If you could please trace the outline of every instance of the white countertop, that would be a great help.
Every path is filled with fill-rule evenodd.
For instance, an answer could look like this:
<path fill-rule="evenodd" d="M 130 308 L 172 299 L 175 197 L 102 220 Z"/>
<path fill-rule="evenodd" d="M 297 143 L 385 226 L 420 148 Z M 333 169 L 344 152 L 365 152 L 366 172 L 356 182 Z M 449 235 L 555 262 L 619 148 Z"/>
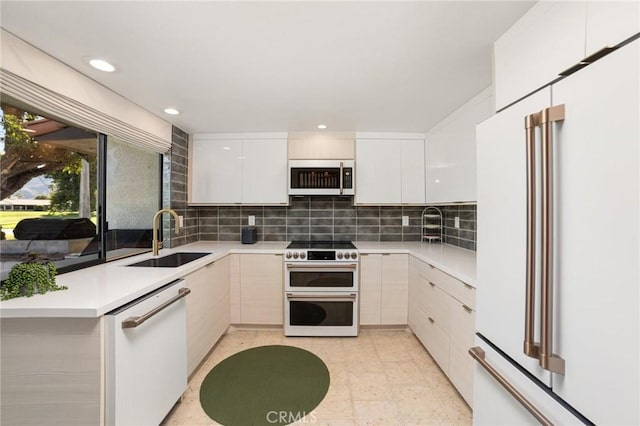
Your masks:
<path fill-rule="evenodd" d="M 421 260 L 474 287 L 477 287 L 476 272 L 476 252 L 451 245 L 437 243 L 407 242 L 357 242 L 355 244 L 361 253 L 407 253 L 412 255 Z"/>
<path fill-rule="evenodd" d="M 211 252 L 211 254 L 176 268 L 146 267 L 128 267 L 125 266 L 152 257 L 151 252 L 63 274 L 56 276 L 56 284 L 67 286 L 67 290 L 49 292 L 45 294 L 8 300 L 0 302 L 0 318 L 21 317 L 98 317 L 110 311 L 190 273 L 232 252 L 253 253 L 281 253 L 286 246 L 286 242 L 269 243 L 263 242 L 248 246 L 237 242 L 199 242 L 172 249 L 164 249 L 160 251 L 160 256 L 178 252 Z"/>
<path fill-rule="evenodd" d="M 282 253 L 289 242 L 261 242 L 250 245 L 245 245 L 238 242 L 198 242 L 172 249 L 162 249 L 159 255 L 163 256 L 176 252 L 211 252 L 211 254 L 176 268 L 127 267 L 127 265 L 152 257 L 151 252 L 59 275 L 55 278 L 57 284 L 67 286 L 67 290 L 49 292 L 44 295 L 37 295 L 0 302 L 0 318 L 55 317 L 98 317 L 108 312 L 177 279 L 181 278 L 230 253 Z M 420 243 L 384 242 L 357 242 L 356 245 L 362 253 L 407 253 L 431 264 L 468 284 L 475 286 L 475 252 L 448 245 Z"/>

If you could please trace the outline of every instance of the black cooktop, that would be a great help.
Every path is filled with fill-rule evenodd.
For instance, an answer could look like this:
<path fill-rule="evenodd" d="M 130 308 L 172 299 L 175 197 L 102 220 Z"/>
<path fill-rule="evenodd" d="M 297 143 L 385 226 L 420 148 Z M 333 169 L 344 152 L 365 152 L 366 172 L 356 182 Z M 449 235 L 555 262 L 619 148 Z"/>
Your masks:
<path fill-rule="evenodd" d="M 332 249 L 355 249 L 356 247 L 349 241 L 292 241 L 287 247 L 287 249 L 314 249 L 318 250 L 325 249 L 331 250 Z"/>

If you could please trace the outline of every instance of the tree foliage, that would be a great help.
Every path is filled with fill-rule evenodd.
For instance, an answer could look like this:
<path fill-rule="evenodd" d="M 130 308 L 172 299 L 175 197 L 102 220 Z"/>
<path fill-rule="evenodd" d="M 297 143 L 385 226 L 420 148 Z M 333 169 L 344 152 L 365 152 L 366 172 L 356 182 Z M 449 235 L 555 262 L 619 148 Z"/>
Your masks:
<path fill-rule="evenodd" d="M 0 152 L 0 199 L 5 199 L 20 189 L 30 180 L 35 177 L 56 172 L 62 169 L 77 160 L 78 155 L 67 149 L 36 141 L 25 131 L 24 126 L 26 122 L 34 118 L 34 116 L 23 110 L 8 105 L 2 104 L 2 118 L 1 123 L 4 129 L 4 152 Z"/>
<path fill-rule="evenodd" d="M 55 212 L 74 211 L 79 210 L 80 187 L 81 171 L 82 168 L 81 163 L 82 157 L 76 154 L 76 158 L 73 162 L 59 170 L 52 173 L 46 176 L 53 179 L 53 190 L 50 196 L 50 211 Z M 95 158 L 89 161 L 90 167 L 90 193 L 94 194 L 97 189 L 96 162 Z M 91 208 L 92 212 L 96 207 L 96 197 L 90 197 Z"/>

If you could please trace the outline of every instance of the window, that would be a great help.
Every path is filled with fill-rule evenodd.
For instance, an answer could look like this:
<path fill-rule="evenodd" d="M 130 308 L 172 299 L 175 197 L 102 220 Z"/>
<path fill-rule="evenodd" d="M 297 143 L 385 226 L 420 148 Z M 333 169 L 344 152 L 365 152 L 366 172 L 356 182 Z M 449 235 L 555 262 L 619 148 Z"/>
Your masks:
<path fill-rule="evenodd" d="M 2 234 L 0 257 L 3 280 L 12 265 L 21 261 L 23 257 L 33 252 L 54 262 L 61 273 L 124 256 L 151 250 L 151 219 L 160 206 L 161 194 L 161 155 L 123 142 L 117 139 L 47 117 L 17 103 L 12 105 L 3 103 L 0 111 L 2 122 L 0 133 L 0 164 L 2 168 L 0 202 L 0 222 Z"/>

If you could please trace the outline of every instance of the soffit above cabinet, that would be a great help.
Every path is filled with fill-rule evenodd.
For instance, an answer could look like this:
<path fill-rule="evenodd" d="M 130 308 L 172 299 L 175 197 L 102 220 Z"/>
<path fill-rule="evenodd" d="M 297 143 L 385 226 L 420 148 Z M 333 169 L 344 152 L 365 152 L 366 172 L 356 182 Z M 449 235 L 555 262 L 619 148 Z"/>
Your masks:
<path fill-rule="evenodd" d="M 289 132 L 288 149 L 288 159 L 314 159 L 318 160 L 325 159 L 355 159 L 355 132 Z"/>

